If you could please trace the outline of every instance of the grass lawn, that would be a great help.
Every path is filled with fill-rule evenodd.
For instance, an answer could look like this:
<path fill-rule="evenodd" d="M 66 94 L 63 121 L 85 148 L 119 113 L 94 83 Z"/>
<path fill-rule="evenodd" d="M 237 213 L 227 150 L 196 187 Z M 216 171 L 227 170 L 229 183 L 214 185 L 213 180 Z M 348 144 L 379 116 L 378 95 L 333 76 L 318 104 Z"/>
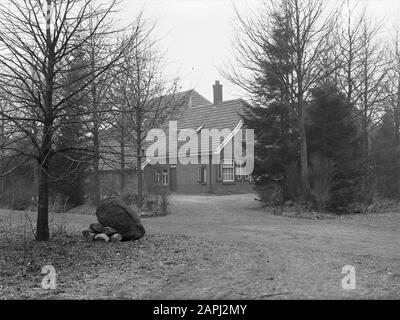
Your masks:
<path fill-rule="evenodd" d="M 233 249 L 227 245 L 193 238 L 181 235 L 180 236 L 153 234 L 135 242 L 113 243 L 85 242 L 80 236 L 63 235 L 48 243 L 37 243 L 31 240 L 24 243 L 19 240 L 3 241 L 0 247 L 0 299 L 140 299 L 150 298 L 171 281 L 175 280 L 188 271 L 202 270 L 211 264 L 218 264 L 221 252 Z M 48 291 L 41 288 L 42 275 L 41 270 L 44 265 L 51 265 L 55 267 L 57 274 L 57 289 Z"/>

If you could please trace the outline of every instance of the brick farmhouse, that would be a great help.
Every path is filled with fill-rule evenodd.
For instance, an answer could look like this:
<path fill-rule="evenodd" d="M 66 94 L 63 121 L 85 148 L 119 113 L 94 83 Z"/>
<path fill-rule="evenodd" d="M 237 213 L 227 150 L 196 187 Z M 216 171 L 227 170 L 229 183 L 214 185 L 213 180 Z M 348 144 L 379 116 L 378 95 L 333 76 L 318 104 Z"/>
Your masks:
<path fill-rule="evenodd" d="M 169 125 L 171 120 L 177 124 L 177 134 L 186 129 L 193 129 L 198 136 L 198 152 L 187 154 L 193 161 L 189 164 L 183 164 L 179 161 L 173 161 L 173 156 L 177 157 L 177 153 L 173 155 L 169 153 L 169 144 L 167 141 L 165 157 L 166 162 L 162 164 L 152 164 L 154 159 L 148 158 L 143 162 L 142 167 L 144 179 L 144 188 L 149 189 L 154 187 L 168 189 L 171 193 L 186 194 L 207 194 L 211 193 L 220 194 L 249 193 L 253 191 L 252 175 L 238 175 L 233 157 L 224 158 L 225 151 L 224 145 L 243 128 L 243 122 L 240 116 L 247 103 L 242 99 L 223 101 L 223 87 L 217 80 L 213 87 L 214 94 L 212 103 L 193 90 L 184 93 L 187 99 L 178 112 L 169 119 L 162 128 L 166 136 L 166 140 L 169 141 Z M 124 181 L 131 188 L 136 186 L 135 161 L 128 151 L 124 161 L 128 164 L 121 169 L 115 164 L 119 161 L 113 161 L 111 165 L 104 163 L 101 170 L 102 189 L 123 189 L 121 177 L 125 176 Z M 202 130 L 212 130 L 214 129 L 221 131 L 228 129 L 232 133 L 228 136 L 222 137 L 217 148 L 211 144 L 206 148 L 201 145 Z M 211 160 L 213 155 L 220 158 L 220 164 L 213 164 Z M 185 142 L 175 142 L 177 151 Z M 208 157 L 209 161 L 205 164 L 201 162 L 201 157 Z M 115 147 L 115 155 L 118 155 L 118 146 Z M 197 163 L 193 163 L 194 158 L 197 158 Z M 142 151 L 146 153 L 147 149 Z"/>

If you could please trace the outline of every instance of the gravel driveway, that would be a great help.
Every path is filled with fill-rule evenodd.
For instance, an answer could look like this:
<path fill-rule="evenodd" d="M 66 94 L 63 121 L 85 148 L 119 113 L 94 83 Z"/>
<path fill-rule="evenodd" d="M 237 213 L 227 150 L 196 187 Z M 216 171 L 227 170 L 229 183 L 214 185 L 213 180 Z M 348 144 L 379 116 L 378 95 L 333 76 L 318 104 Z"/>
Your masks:
<path fill-rule="evenodd" d="M 314 220 L 298 219 L 276 216 L 260 208 L 260 203 L 254 199 L 254 195 L 210 196 L 191 196 L 177 195 L 173 197 L 169 216 L 144 219 L 147 235 L 138 246 L 145 246 L 144 252 L 158 252 L 151 261 L 151 285 L 143 288 L 146 278 L 141 278 L 142 288 L 140 296 L 134 294 L 132 288 L 137 287 L 139 271 L 133 262 L 125 261 L 124 269 L 119 276 L 121 286 L 112 289 L 116 280 L 106 271 L 98 270 L 102 288 L 109 286 L 111 295 L 115 295 L 115 290 L 123 290 L 125 297 L 147 299 L 314 299 L 378 298 L 400 299 L 400 214 L 361 215 L 325 220 Z M 55 220 L 65 219 L 69 229 L 77 234 L 96 219 L 90 212 L 84 214 L 55 215 Z M 165 245 L 159 253 L 155 244 L 144 245 L 156 237 L 162 241 L 158 235 L 172 236 L 177 234 L 191 237 L 180 244 L 184 250 L 180 254 Z M 342 268 L 347 265 L 355 266 L 356 274 L 356 290 L 346 290 L 342 289 Z M 84 293 L 83 297 L 98 297 L 97 289 Z M 160 259 L 167 259 L 167 263 L 159 273 Z M 0 219 L 6 220 L 9 215 L 6 211 L 0 211 Z M 98 288 L 95 277 L 89 287 Z M 184 263 L 190 257 L 191 264 Z"/>
<path fill-rule="evenodd" d="M 190 196 L 178 195 L 173 199 L 171 209 L 173 214 L 169 216 L 148 220 L 148 229 L 154 232 L 174 232 L 199 236 L 207 238 L 237 243 L 279 245 L 288 245 L 294 247 L 320 249 L 326 251 L 390 258 L 400 258 L 400 212 L 396 215 L 374 215 L 375 221 L 366 222 L 369 217 L 365 216 L 354 216 L 346 218 L 322 220 L 297 219 L 271 215 L 260 208 L 260 203 L 254 199 L 254 195 L 208 196 Z M 379 225 L 380 229 L 373 226 Z M 386 222 L 386 228 L 382 223 Z"/>

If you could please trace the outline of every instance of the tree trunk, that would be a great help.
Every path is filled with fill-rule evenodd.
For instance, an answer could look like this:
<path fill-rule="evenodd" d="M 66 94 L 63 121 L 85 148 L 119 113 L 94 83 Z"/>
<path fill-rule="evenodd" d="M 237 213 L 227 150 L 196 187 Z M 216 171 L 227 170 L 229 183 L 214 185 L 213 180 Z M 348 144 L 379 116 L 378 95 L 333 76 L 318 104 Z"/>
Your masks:
<path fill-rule="evenodd" d="M 395 113 L 395 138 L 396 146 L 399 146 L 400 144 L 400 71 L 398 74 L 397 94 L 397 98 L 395 110 L 394 115 Z"/>
<path fill-rule="evenodd" d="M 46 85 L 46 90 L 44 96 L 44 105 L 45 115 L 43 133 L 43 140 L 38 159 L 39 159 L 39 171 L 38 204 L 36 238 L 37 241 L 48 241 L 49 239 L 48 212 L 49 214 L 48 183 L 48 173 L 50 162 L 52 142 L 54 117 L 53 114 L 53 101 L 54 79 L 55 55 L 55 48 L 52 42 L 51 32 L 50 28 L 51 24 L 51 14 L 52 0 L 47 0 L 46 42 L 46 46 L 48 51 L 47 62 Z"/>
<path fill-rule="evenodd" d="M 3 116 L 0 121 L 0 143 L 3 144 L 5 136 L 5 122 Z M 4 177 L 1 177 L 0 180 L 0 199 L 1 201 L 0 206 L 2 206 L 3 197 L 4 193 Z M 1 149 L 0 152 L 0 166 L 3 162 L 3 160 L 5 153 L 4 149 Z M 0 102 L 0 110 L 3 114 L 4 110 L 4 107 L 3 102 Z"/>
<path fill-rule="evenodd" d="M 394 112 L 395 128 L 395 145 L 397 149 L 400 145 L 400 70 L 398 71 L 397 96 L 396 103 Z M 395 170 L 396 174 L 397 188 L 398 191 L 400 191 L 400 174 L 399 169 Z M 400 159 L 398 159 L 396 164 L 399 168 L 400 166 Z"/>
<path fill-rule="evenodd" d="M 362 134 L 362 146 L 364 158 L 364 162 L 365 170 L 368 171 L 370 159 L 370 155 L 369 148 L 370 150 L 369 139 L 368 128 L 366 123 L 363 123 Z"/>
<path fill-rule="evenodd" d="M 303 62 L 304 56 L 304 46 L 302 36 L 301 27 L 300 10 L 298 0 L 294 0 L 295 10 L 296 36 L 296 46 L 297 64 L 296 73 L 298 89 L 297 90 L 297 103 L 299 114 L 299 120 L 300 150 L 301 173 L 302 195 L 303 200 L 308 200 L 309 196 L 309 184 L 308 161 L 308 155 L 306 135 L 305 125 L 304 90 L 303 84 L 304 78 Z"/>
<path fill-rule="evenodd" d="M 49 210 L 48 187 L 48 173 L 49 161 L 46 156 L 43 161 L 41 161 L 39 178 L 38 197 L 37 225 L 36 232 L 36 241 L 49 241 L 49 231 L 48 220 Z"/>
<path fill-rule="evenodd" d="M 299 121 L 300 145 L 300 149 L 301 171 L 302 194 L 303 200 L 307 200 L 309 197 L 309 183 L 308 160 L 308 156 L 307 143 L 305 125 L 305 121 L 304 108 L 302 99 L 301 97 L 299 101 L 300 117 Z"/>
<path fill-rule="evenodd" d="M 141 212 L 143 203 L 143 186 L 142 167 L 141 168 L 142 161 L 141 144 L 140 142 L 137 146 L 137 193 L 138 197 L 137 202 L 137 206 L 139 210 L 139 215 Z"/>
<path fill-rule="evenodd" d="M 136 140 L 137 168 L 137 193 L 138 197 L 137 202 L 137 206 L 139 211 L 139 215 L 141 215 L 143 203 L 143 187 L 142 166 L 141 168 L 142 162 L 142 139 L 143 131 L 142 124 L 143 126 L 142 115 L 143 107 L 139 100 L 136 107 L 136 121 L 137 125 L 136 132 Z"/>
<path fill-rule="evenodd" d="M 208 167 L 209 167 L 208 173 L 209 177 L 208 180 L 209 178 L 209 192 L 210 194 L 214 194 L 213 186 L 212 181 L 212 165 L 213 167 L 212 160 L 212 155 L 210 155 L 209 158 L 209 163 Z"/>
<path fill-rule="evenodd" d="M 96 84 L 97 83 L 93 82 L 92 87 L 92 96 L 93 118 L 93 150 L 94 154 L 93 165 L 93 177 L 92 181 L 93 183 L 92 187 L 93 193 L 93 200 L 95 205 L 98 206 L 101 200 L 100 191 L 99 165 L 100 150 L 99 141 L 99 120 L 97 104 L 97 89 Z M 92 71 L 94 75 L 94 52 L 92 52 Z"/>
<path fill-rule="evenodd" d="M 302 193 L 301 195 L 304 201 L 308 200 L 310 195 L 309 186 L 308 158 L 307 141 L 305 123 L 305 114 L 304 99 L 303 95 L 304 95 L 302 84 L 302 72 L 298 71 L 299 86 L 297 96 L 297 101 L 299 113 L 299 121 L 298 119 L 300 142 L 300 153 L 301 173 L 301 177 Z M 299 53 L 299 61 L 302 61 L 302 57 Z"/>
<path fill-rule="evenodd" d="M 125 174 L 125 147 L 124 130 L 122 129 L 120 144 L 121 159 L 121 163 L 120 170 L 121 168 L 120 175 L 120 189 L 122 192 L 125 188 L 126 183 Z"/>
<path fill-rule="evenodd" d="M 95 124 L 95 128 L 93 134 L 93 146 L 94 150 L 93 169 L 93 176 L 92 180 L 93 186 L 92 185 L 93 191 L 93 200 L 96 206 L 99 205 L 100 201 L 100 188 L 99 167 L 99 140 L 98 127 L 96 122 Z M 97 122 L 97 119 L 94 121 Z"/>
<path fill-rule="evenodd" d="M 94 154 L 93 165 L 93 175 L 92 180 L 93 200 L 95 205 L 98 206 L 101 200 L 100 189 L 99 166 L 100 149 L 99 144 L 99 131 L 100 121 L 98 111 L 99 113 L 97 102 L 97 86 L 95 76 L 96 64 L 94 35 L 92 35 L 90 44 L 91 48 L 90 49 L 91 69 L 93 80 L 91 88 L 92 101 L 93 123 L 93 150 Z M 93 32 L 93 18 L 91 15 L 90 20 L 90 27 L 89 25 L 90 32 Z M 89 10 L 92 10 L 91 6 Z"/>
<path fill-rule="evenodd" d="M 35 193 L 38 194 L 39 192 L 40 174 L 40 166 L 39 166 L 37 161 L 34 161 L 32 167 L 33 177 L 35 189 Z"/>

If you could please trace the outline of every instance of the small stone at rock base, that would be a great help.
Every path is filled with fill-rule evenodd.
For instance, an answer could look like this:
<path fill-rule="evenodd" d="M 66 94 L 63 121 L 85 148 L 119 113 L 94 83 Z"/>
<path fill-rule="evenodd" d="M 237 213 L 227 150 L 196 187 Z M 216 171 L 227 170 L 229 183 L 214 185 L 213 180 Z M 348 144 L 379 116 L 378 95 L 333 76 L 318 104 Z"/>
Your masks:
<path fill-rule="evenodd" d="M 95 242 L 96 241 L 105 242 L 109 242 L 110 240 L 110 239 L 106 234 L 102 233 L 103 234 L 99 234 L 94 237 Z"/>
<path fill-rule="evenodd" d="M 112 235 L 110 241 L 113 242 L 121 242 L 123 238 L 122 237 L 120 234 L 116 233 L 117 234 Z"/>
<path fill-rule="evenodd" d="M 111 227 L 104 227 L 103 233 L 104 233 L 108 236 L 110 237 L 111 236 L 119 232 L 115 229 Z"/>
<path fill-rule="evenodd" d="M 82 230 L 82 234 L 87 241 L 93 241 L 95 236 L 96 235 L 92 232 L 93 231 L 88 229 L 83 231 Z"/>
<path fill-rule="evenodd" d="M 102 233 L 104 232 L 104 228 L 102 224 L 98 223 L 94 223 L 90 225 L 90 229 L 94 232 L 97 233 Z"/>

